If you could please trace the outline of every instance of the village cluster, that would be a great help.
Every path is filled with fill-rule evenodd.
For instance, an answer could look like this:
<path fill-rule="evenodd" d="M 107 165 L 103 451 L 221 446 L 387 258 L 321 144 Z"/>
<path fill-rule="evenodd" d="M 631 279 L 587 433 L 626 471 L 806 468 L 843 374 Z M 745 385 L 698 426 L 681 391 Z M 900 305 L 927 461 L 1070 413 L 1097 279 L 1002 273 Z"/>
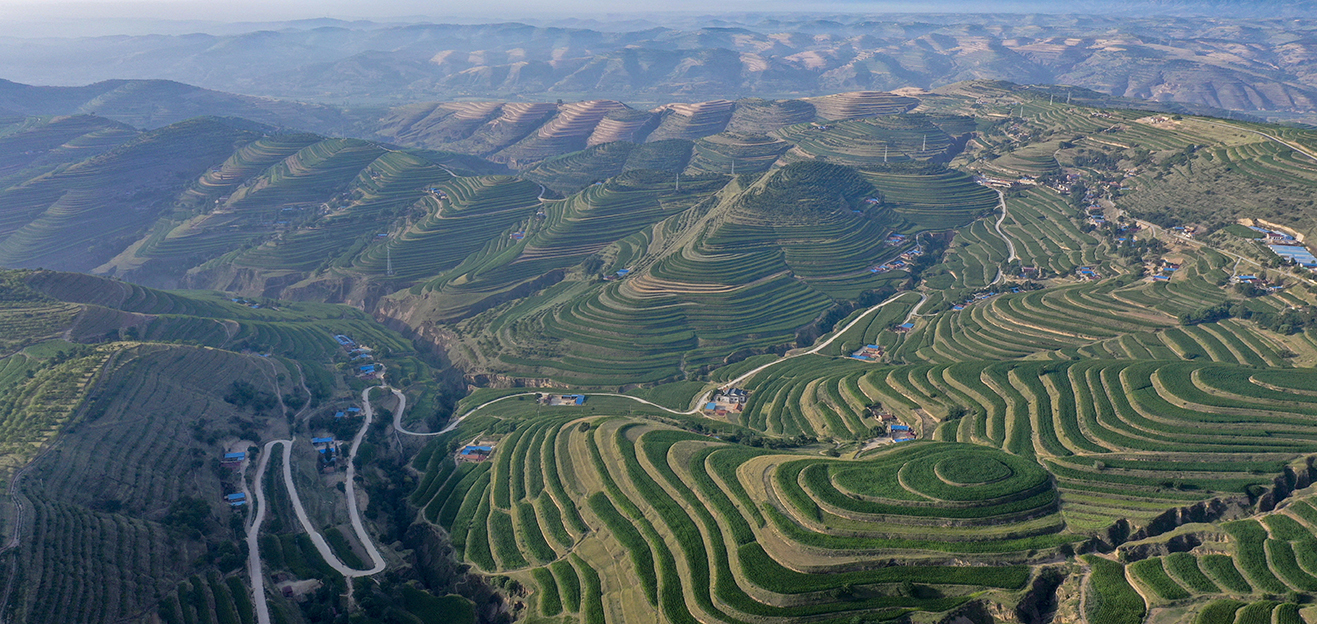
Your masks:
<path fill-rule="evenodd" d="M 873 273 L 879 274 L 908 268 L 915 258 L 922 256 L 924 252 L 922 245 L 918 244 L 901 254 L 898 258 L 882 264 L 872 266 L 869 270 Z M 892 234 L 885 241 L 888 246 L 898 246 L 906 242 L 907 237 L 900 234 Z"/>
<path fill-rule="evenodd" d="M 258 302 L 245 298 L 230 298 L 230 302 L 253 309 L 261 309 L 263 305 Z M 275 310 L 279 309 L 275 307 L 271 306 L 267 309 Z"/>
<path fill-rule="evenodd" d="M 1177 262 L 1173 262 L 1165 258 L 1158 258 L 1150 265 L 1146 269 L 1150 276 L 1150 281 L 1161 281 L 1166 282 L 1170 280 L 1174 273 L 1178 271 L 1181 267 L 1181 263 Z"/>
<path fill-rule="evenodd" d="M 383 372 L 383 366 L 374 362 L 373 350 L 368 347 L 356 344 L 354 340 L 348 336 L 341 334 L 333 336 L 334 340 L 347 351 L 354 375 L 360 379 L 378 379 Z"/>

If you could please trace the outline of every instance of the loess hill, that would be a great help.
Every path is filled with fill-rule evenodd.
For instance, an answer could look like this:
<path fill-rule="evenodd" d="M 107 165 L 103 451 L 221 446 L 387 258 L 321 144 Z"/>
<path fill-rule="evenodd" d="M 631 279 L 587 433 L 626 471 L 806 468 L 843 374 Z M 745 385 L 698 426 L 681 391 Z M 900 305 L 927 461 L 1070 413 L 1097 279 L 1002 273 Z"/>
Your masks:
<path fill-rule="evenodd" d="M 1264 231 L 1297 244 L 1314 232 L 1317 136 L 1307 129 L 1066 103 L 1050 89 L 973 81 L 913 96 L 861 92 L 804 100 L 713 101 L 637 110 L 607 99 L 558 105 L 482 102 L 411 107 L 395 121 L 396 142 L 292 132 L 230 118 L 200 117 L 146 132 L 91 116 L 23 119 L 0 133 L 0 264 L 27 268 L 0 274 L 1 477 L 15 495 L 0 524 L 17 541 L 0 556 L 7 613 L 21 621 L 257 621 L 245 549 L 257 544 L 272 621 L 317 622 L 336 611 L 370 622 L 525 620 L 531 622 L 936 622 L 1290 624 L 1313 621 L 1317 579 L 1313 447 L 1317 439 L 1317 280 L 1261 243 Z M 252 466 L 233 472 L 215 454 L 295 438 L 280 456 L 262 484 L 271 515 L 251 539 L 221 493 L 256 486 Z M 339 487 L 346 476 L 308 441 L 323 434 L 349 439 L 365 440 L 356 465 L 368 540 L 356 534 Z M 380 418 L 370 427 L 347 411 L 370 386 L 386 383 L 407 398 L 400 429 L 388 418 L 404 404 L 376 389 Z M 369 374 L 337 334 L 371 346 L 384 378 Z M 374 544 L 384 551 L 385 571 L 353 580 L 333 564 L 367 569 Z M 308 534 L 291 500 L 298 491 L 308 510 Z"/>

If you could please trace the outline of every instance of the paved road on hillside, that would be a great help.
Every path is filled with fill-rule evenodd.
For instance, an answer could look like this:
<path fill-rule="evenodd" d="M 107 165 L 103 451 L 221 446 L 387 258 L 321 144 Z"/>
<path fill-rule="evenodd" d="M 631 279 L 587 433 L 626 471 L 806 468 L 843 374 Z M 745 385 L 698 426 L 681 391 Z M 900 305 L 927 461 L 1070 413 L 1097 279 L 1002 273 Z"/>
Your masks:
<path fill-rule="evenodd" d="M 1008 215 L 1008 211 L 1004 193 L 999 189 L 992 189 L 999 195 L 999 206 L 1001 214 L 995 224 L 995 229 L 1007 245 L 1009 254 L 1008 253 L 1007 263 L 1018 259 L 1015 246 L 1011 239 L 1002 231 L 1001 226 Z"/>
<path fill-rule="evenodd" d="M 373 419 L 373 409 L 369 399 L 372 387 L 367 387 L 362 393 L 364 423 L 354 438 L 349 454 L 345 490 L 351 522 L 359 540 L 366 549 L 373 565 L 371 569 L 366 571 L 354 571 L 350 574 L 345 572 L 344 576 L 368 576 L 384 570 L 386 564 L 367 532 L 361 519 L 358 502 L 355 493 L 355 460 Z M 405 401 L 399 407 L 398 414 L 401 415 L 402 409 L 405 405 Z"/>
<path fill-rule="evenodd" d="M 250 577 L 255 608 L 259 624 L 270 624 L 271 620 L 264 588 L 263 564 L 259 550 L 259 532 L 266 514 L 266 503 L 264 490 L 262 484 L 273 445 L 284 441 L 272 441 L 265 445 L 254 480 L 255 497 L 252 501 L 255 505 L 255 512 L 252 524 L 248 529 L 246 540 L 249 554 L 248 561 L 248 570 Z"/>
<path fill-rule="evenodd" d="M 1006 235 L 1002 229 L 1002 224 L 1008 215 L 1006 202 L 1004 193 L 1000 189 L 992 188 L 999 195 L 999 208 L 1001 213 L 996 222 L 994 228 L 998 234 L 1003 240 L 1007 246 L 1008 250 L 1008 257 L 1006 261 L 1008 263 L 1018 259 L 1015 246 L 1011 239 Z M 999 268 L 997 274 L 989 285 L 994 285 L 1000 282 L 1004 276 L 1004 272 Z"/>
<path fill-rule="evenodd" d="M 718 388 L 736 387 L 763 371 L 789 360 L 802 356 L 817 354 L 857 324 L 874 312 L 892 303 L 910 291 L 906 291 L 895 295 L 869 308 L 839 330 L 835 330 L 829 338 L 810 349 L 794 353 L 757 367 L 726 383 Z M 682 411 L 672 409 L 639 397 L 614 393 L 588 393 L 592 396 L 606 396 L 626 399 L 638 402 L 675 415 L 698 415 L 701 411 L 700 406 L 707 402 L 712 395 L 713 389 L 703 394 L 692 408 Z M 477 405 L 450 422 L 443 430 L 432 434 L 411 434 L 415 435 L 435 435 L 449 432 L 457 428 L 463 420 L 486 407 L 499 402 L 515 398 L 540 394 L 536 392 L 525 392 L 499 397 Z M 926 294 L 921 293 L 921 297 L 902 322 L 909 323 L 928 298 Z"/>
<path fill-rule="evenodd" d="M 902 292 L 895 295 L 880 303 L 873 306 L 866 310 L 842 328 L 834 331 L 831 337 L 808 350 L 789 355 L 760 366 L 747 372 L 727 383 L 722 387 L 737 387 L 757 374 L 767 369 L 799 356 L 817 354 L 853 327 L 871 314 L 888 305 L 895 302 L 906 293 Z M 921 298 L 911 310 L 903 322 L 909 322 L 928 298 L 926 294 L 921 293 Z"/>
<path fill-rule="evenodd" d="M 429 433 L 421 433 L 403 432 L 411 435 L 437 435 L 450 432 L 457 428 L 462 421 L 476 412 L 496 403 L 514 398 L 538 395 L 542 392 L 522 392 L 496 398 L 477 405 L 450 422 L 445 428 L 437 432 Z M 604 396 L 621 398 L 630 400 L 650 406 L 675 415 L 694 415 L 700 411 L 698 406 L 685 411 L 674 410 L 642 398 L 624 394 L 593 392 L 589 396 Z M 705 397 L 710 396 L 706 392 Z"/>
<path fill-rule="evenodd" d="M 367 387 L 362 394 L 364 422 L 354 438 L 349 452 L 345 486 L 350 521 L 358 539 L 366 550 L 372 562 L 372 568 L 365 570 L 356 570 L 346 565 L 336 556 L 323 536 L 312 524 L 297 492 L 292 473 L 292 447 L 294 440 L 273 440 L 265 444 L 254 482 L 255 498 L 255 514 L 245 537 L 249 552 L 248 566 L 258 624 L 270 624 L 271 620 L 264 588 L 263 562 L 259 550 L 259 533 L 268 508 L 262 483 L 275 445 L 282 445 L 283 473 L 284 484 L 299 522 L 326 563 L 347 578 L 369 576 L 384 571 L 386 564 L 364 527 L 355 495 L 355 459 L 373 418 L 373 408 L 368 397 L 373 387 Z M 400 400 L 398 418 L 405 407 L 405 396 L 395 389 L 390 388 Z M 305 407 L 294 418 L 307 411 Z"/>

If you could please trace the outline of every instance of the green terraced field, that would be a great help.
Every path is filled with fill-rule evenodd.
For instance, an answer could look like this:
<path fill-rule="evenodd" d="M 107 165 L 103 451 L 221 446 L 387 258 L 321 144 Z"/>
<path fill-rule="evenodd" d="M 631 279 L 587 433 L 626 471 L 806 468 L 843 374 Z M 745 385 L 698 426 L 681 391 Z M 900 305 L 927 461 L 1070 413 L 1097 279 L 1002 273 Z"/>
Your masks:
<path fill-rule="evenodd" d="M 859 509 L 833 517 L 842 527 L 819 526 L 816 520 L 796 518 L 800 511 L 781 493 L 776 506 L 737 506 L 769 482 L 746 470 L 767 471 L 792 457 L 759 452 L 671 429 L 607 419 L 591 422 L 569 417 L 536 419 L 501 440 L 492 468 L 494 486 L 441 488 L 427 505 L 462 510 L 442 525 L 458 530 L 470 561 L 492 572 L 531 566 L 527 578 L 544 592 L 539 609 L 546 611 L 586 612 L 591 597 L 607 611 L 640 607 L 658 609 L 666 618 L 849 617 L 858 613 L 886 620 L 908 610 L 940 611 L 965 602 L 964 586 L 1021 587 L 1027 578 L 1024 566 L 998 568 L 951 567 L 934 562 L 902 567 L 827 571 L 827 558 L 817 554 L 819 548 L 856 553 L 900 544 L 905 548 L 944 552 L 949 545 L 916 537 L 937 514 L 937 507 L 862 536 L 845 529 Z M 865 463 L 875 470 L 920 456 L 938 484 L 937 470 L 967 457 L 1000 462 L 1015 472 L 968 496 L 991 502 L 980 508 L 966 508 L 967 495 L 961 493 L 958 505 L 942 508 L 964 524 L 947 535 L 980 533 L 1000 542 L 989 550 L 1050 547 L 1067 541 L 1047 536 L 1046 517 L 1030 519 L 1030 511 L 1019 511 L 1019 525 L 1008 529 L 989 522 L 975 524 L 977 514 L 990 515 L 1013 495 L 1026 506 L 1039 497 L 1030 493 L 1046 483 L 1041 467 L 1015 463 L 1007 454 L 987 455 L 980 449 L 913 446 Z M 494 534 L 499 525 L 519 536 L 496 550 L 493 559 L 471 545 Z M 895 590 L 907 581 L 938 588 L 939 598 L 903 596 Z M 601 594 L 578 590 L 574 582 L 599 576 L 611 580 Z M 843 600 L 800 600 L 845 585 L 855 594 Z M 947 492 L 931 482 L 911 492 L 915 497 Z M 983 550 L 967 543 L 949 548 L 970 557 Z M 605 549 L 623 554 L 618 560 L 595 557 Z M 446 481 L 470 481 L 457 470 Z M 476 526 L 462 519 L 473 510 Z M 798 571 L 802 555 L 812 563 Z M 606 532 L 586 531 L 594 526 L 606 527 Z M 778 562 L 794 561 L 792 570 Z"/>
<path fill-rule="evenodd" d="M 795 158 L 824 157 L 831 162 L 861 166 L 871 164 L 925 160 L 943 153 L 953 145 L 953 139 L 928 116 L 912 114 L 821 124 L 803 124 L 785 127 L 773 133 L 784 140 L 795 144 L 798 154 Z"/>
<path fill-rule="evenodd" d="M 387 416 L 368 429 L 358 465 L 366 526 L 386 553 L 388 573 L 350 582 L 365 604 L 387 603 L 393 622 L 467 616 L 494 591 L 528 622 L 947 622 L 1025 612 L 1056 597 L 1056 620 L 1100 624 L 1301 624 L 1317 591 L 1317 511 L 1310 489 L 1317 432 L 1317 287 L 1240 236 L 1239 216 L 1283 221 L 1307 236 L 1317 167 L 1295 149 L 1243 130 L 1269 131 L 1301 145 L 1317 144 L 1310 131 L 1062 105 L 1037 89 L 985 82 L 939 90 L 922 101 L 872 93 L 798 101 L 718 101 L 635 110 L 607 100 L 563 105 L 469 102 L 406 106 L 392 131 L 401 138 L 496 159 L 397 148 L 370 140 L 290 134 L 208 117 L 143 134 L 93 117 L 27 120 L 0 135 L 0 262 L 95 270 L 124 279 L 45 271 L 8 275 L 0 286 L 0 474 L 9 475 L 64 430 L 58 452 L 125 459 L 41 466 L 40 478 L 23 481 L 33 533 L 13 555 L 17 601 L 39 621 L 72 621 L 253 622 L 237 536 L 243 518 L 218 515 L 202 538 L 166 522 L 174 498 L 238 483 L 205 456 L 226 436 L 312 435 L 366 385 L 334 334 L 368 345 L 409 404 L 402 422 L 431 431 L 464 414 L 456 430 L 424 440 L 391 429 Z M 270 577 L 325 580 L 308 601 L 347 608 L 347 584 L 299 530 L 282 481 L 265 481 L 273 513 L 258 541 Z M 359 568 L 366 554 L 334 496 L 336 467 L 315 465 L 295 476 L 333 554 Z M 244 411 L 202 386 L 241 381 L 295 403 L 308 391 L 322 406 Z M 451 567 L 460 584 L 429 586 L 434 571 L 396 566 L 414 553 Z M 272 622 L 317 621 L 320 612 L 273 594 Z M 700 409 L 723 383 L 747 390 L 746 403 L 727 409 Z M 1261 272 L 1285 282 L 1277 293 L 1230 286 L 1232 275 Z M 455 463 L 457 448 L 478 439 L 496 447 L 487 461 Z M 581 406 L 545 406 L 533 393 L 587 393 Z M 1193 241 L 1166 233 L 1177 222 L 1203 226 Z M 431 347 L 456 368 L 431 369 Z M 477 389 L 460 402 L 448 386 Z"/>

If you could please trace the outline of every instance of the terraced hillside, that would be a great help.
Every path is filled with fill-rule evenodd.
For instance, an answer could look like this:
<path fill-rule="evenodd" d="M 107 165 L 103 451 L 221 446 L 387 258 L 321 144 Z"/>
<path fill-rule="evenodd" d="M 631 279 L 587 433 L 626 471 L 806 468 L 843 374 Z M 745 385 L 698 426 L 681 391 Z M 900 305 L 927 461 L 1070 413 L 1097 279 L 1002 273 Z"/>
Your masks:
<path fill-rule="evenodd" d="M 582 620 L 613 621 L 632 614 L 655 613 L 667 621 L 752 621 L 762 618 L 891 619 L 916 611 L 944 612 L 970 600 L 970 587 L 1018 590 L 1028 581 L 1028 566 L 986 567 L 946 565 L 952 558 L 974 560 L 983 554 L 1054 548 L 1073 539 L 1056 533 L 1055 498 L 1043 470 L 1004 453 L 950 445 L 911 445 L 859 463 L 807 459 L 719 442 L 676 429 L 613 418 L 596 419 L 573 414 L 530 421 L 500 442 L 497 462 L 452 470 L 439 465 L 432 487 L 419 497 L 427 518 L 452 532 L 454 543 L 465 559 L 484 570 L 522 577 L 537 589 L 531 598 L 539 615 L 578 614 Z M 911 475 L 899 495 L 885 488 L 880 499 L 863 494 L 857 501 L 838 488 L 874 488 L 865 475 L 893 476 L 892 467 L 904 464 Z M 862 562 L 895 547 L 918 563 L 876 567 Z M 986 519 L 1013 508 L 1014 522 Z M 997 470 L 989 475 L 962 472 L 970 466 Z M 936 538 L 929 540 L 929 526 L 940 524 Z"/>
<path fill-rule="evenodd" d="M 946 152 L 953 146 L 953 139 L 930 119 L 922 115 L 886 117 L 839 122 L 832 124 L 808 124 L 784 127 L 775 133 L 783 139 L 796 145 L 790 156 L 795 159 L 821 157 L 840 164 L 857 165 L 924 160 Z"/>
<path fill-rule="evenodd" d="M 49 172 L 62 164 L 70 164 L 89 158 L 119 145 L 135 136 L 137 132 L 130 127 L 107 119 L 90 116 L 70 116 L 46 119 L 30 118 L 0 136 L 0 184 L 5 186 Z"/>
<path fill-rule="evenodd" d="M 1257 154 L 1284 152 L 1283 143 L 1202 123 L 1188 139 L 1193 120 L 1131 122 L 1131 113 L 1076 110 L 1032 98 L 1001 122 L 966 118 L 966 102 L 937 101 L 927 114 L 781 127 L 774 136 L 793 147 L 761 172 L 741 173 L 686 214 L 674 214 L 582 260 L 555 282 L 454 323 L 446 343 L 459 364 L 502 386 L 517 378 L 585 392 L 585 404 L 559 406 L 523 390 L 483 390 L 467 399 L 456 438 L 495 440 L 494 455 L 484 463 L 450 465 L 437 450 L 414 500 L 425 518 L 450 533 L 459 559 L 490 575 L 508 575 L 530 588 L 525 607 L 536 616 L 612 622 L 657 615 L 659 621 L 874 621 L 949 617 L 976 608 L 1024 613 L 1046 600 L 1065 622 L 1310 622 L 1309 592 L 1317 591 L 1313 541 L 1313 362 L 1317 362 L 1311 274 L 1269 262 L 1263 250 L 1171 233 L 1122 211 L 1181 168 L 1189 140 L 1252 144 Z M 730 132 L 696 141 L 690 167 L 710 170 L 720 144 L 750 136 Z M 945 151 L 950 162 L 909 147 L 911 128 Z M 1231 284 L 1262 270 L 1281 287 L 1266 290 Z M 745 403 L 709 402 L 729 385 L 748 391 Z M 607 181 L 563 202 L 569 206 L 610 189 Z M 952 144 L 972 132 L 975 140 L 963 154 Z"/>
<path fill-rule="evenodd" d="M 14 149 L 0 170 L 13 184 L 5 193 L 5 215 L 0 215 L 0 260 L 15 266 L 49 266 L 119 275 L 161 287 L 194 286 L 236 289 L 251 293 L 357 301 L 377 297 L 367 282 L 389 277 L 388 259 L 400 233 L 439 215 L 440 187 L 451 175 L 493 172 L 500 165 L 451 152 L 405 150 L 366 140 L 283 133 L 239 120 L 201 119 L 172 125 L 138 137 L 129 128 L 91 116 L 23 121 L 3 137 Z M 688 174 L 761 172 L 786 164 L 779 157 L 790 150 L 800 158 L 794 141 L 766 137 L 764 130 L 781 130 L 785 123 L 813 120 L 812 105 L 790 101 L 748 101 L 738 124 L 759 130 L 722 133 L 741 105 L 727 100 L 667 105 L 646 113 L 614 101 L 598 100 L 555 105 L 532 103 L 466 103 L 400 108 L 382 135 L 414 144 L 455 150 L 528 169 L 525 176 L 561 194 L 631 171 L 663 171 Z M 946 151 L 950 145 L 938 135 L 930 148 L 920 136 L 919 158 Z M 438 276 L 417 268 L 392 284 L 406 286 Z M 863 105 L 850 112 L 862 116 L 898 114 L 897 108 Z M 923 116 L 880 123 L 894 127 L 924 128 Z"/>
<path fill-rule="evenodd" d="M 141 617 L 192 574 L 236 572 L 244 561 L 229 535 L 230 517 L 241 521 L 241 509 L 232 510 L 220 498 L 237 486 L 227 470 L 200 469 L 214 454 L 216 437 L 237 439 L 287 424 L 277 412 L 252 414 L 222 398 L 235 382 L 251 384 L 269 393 L 274 373 L 285 376 L 291 373 L 276 362 L 214 350 L 144 347 L 120 352 L 89 400 L 92 406 L 61 439 L 60 452 L 31 464 L 17 494 L 27 510 L 27 522 L 17 537 L 18 547 L 11 556 L 20 575 L 6 580 L 15 583 L 8 608 L 28 622 L 106 622 Z M 239 576 L 234 578 L 239 597 L 249 599 L 250 591 Z M 229 551 L 212 564 L 206 554 Z"/>
<path fill-rule="evenodd" d="M 790 102 L 702 102 L 639 112 L 609 100 L 549 106 L 482 103 L 415 108 L 398 132 L 429 124 L 449 142 L 507 141 L 489 157 L 527 167 L 520 175 L 473 175 L 450 156 L 370 141 L 252 131 L 203 171 L 169 187 L 169 211 L 102 270 L 158 274 L 227 291 L 161 291 L 124 281 L 42 270 L 9 280 L 0 397 L 22 431 L 4 449 L 16 470 L 63 429 L 68 452 L 108 455 L 98 436 L 132 435 L 127 410 L 112 428 L 87 421 L 78 388 L 107 388 L 146 405 L 200 382 L 135 390 L 136 379 L 187 371 L 184 358 L 232 362 L 213 379 L 270 385 L 271 418 L 218 406 L 240 434 L 264 437 L 267 481 L 238 480 L 268 496 L 269 524 L 235 522 L 199 565 L 151 568 L 167 582 L 133 588 L 137 602 L 154 596 L 160 621 L 200 621 L 203 605 L 242 621 L 269 597 L 272 617 L 311 621 L 333 609 L 392 622 L 479 604 L 529 621 L 788 622 L 1048 620 L 1094 624 L 1295 624 L 1312 619 L 1316 576 L 1313 446 L 1317 439 L 1317 277 L 1274 256 L 1259 239 L 1307 238 L 1311 132 L 1071 106 L 1046 92 L 982 83 L 907 100 L 874 94 Z M 66 582 L 60 569 L 89 555 L 77 545 L 43 554 L 15 549 L 10 569 L 41 570 L 15 604 L 48 618 L 134 619 L 114 601 L 75 614 L 67 594 L 147 559 L 124 551 Z M 151 472 L 137 453 L 99 489 L 73 493 L 74 476 L 18 482 L 41 499 L 73 501 L 40 517 L 51 527 L 161 524 L 169 512 L 133 499 L 110 511 L 89 497 Z M 1188 184 L 1219 185 L 1218 175 L 1237 181 L 1218 210 L 1157 205 Z M 68 380 L 163 353 L 180 359 L 107 386 Z M 200 408 L 157 428 L 182 431 L 180 449 L 209 448 Z M 256 553 L 255 573 L 231 574 L 219 542 L 239 539 Z M 356 458 L 334 465 L 305 440 L 332 432 Z M 1217 230 L 1248 207 L 1279 197 L 1286 188 L 1284 210 Z M 297 602 L 280 597 L 292 579 L 324 582 Z M 433 346 L 457 367 L 448 379 L 426 363 Z M 64 411 L 42 411 L 45 389 L 64 397 Z M 454 406 L 449 384 L 459 373 L 470 395 Z M 374 349 L 351 354 L 338 335 Z M 365 415 L 346 406 L 375 400 Z"/>
<path fill-rule="evenodd" d="M 133 240 L 170 208 L 159 201 L 158 191 L 176 185 L 179 178 L 198 175 L 213 163 L 221 162 L 231 153 L 235 143 L 249 141 L 258 136 L 249 129 L 218 119 L 201 118 L 147 133 L 113 149 L 46 176 L 38 176 L 0 191 L 0 263 L 12 267 L 92 268 L 117 253 L 116 247 Z"/>
<path fill-rule="evenodd" d="M 917 99 L 878 92 L 857 92 L 807 100 L 714 100 L 701 102 L 665 104 L 649 111 L 632 109 L 617 101 L 603 100 L 552 104 L 479 102 L 415 104 L 394 109 L 379 122 L 377 133 L 380 139 L 407 145 L 473 154 L 523 170 L 546 158 L 616 141 L 637 143 L 678 139 L 694 140 L 729 131 L 763 135 L 785 126 L 824 120 L 840 120 L 905 113 L 919 103 Z"/>
<path fill-rule="evenodd" d="M 288 600 L 276 595 L 254 600 L 254 578 L 270 587 L 280 579 L 342 588 L 343 578 L 296 527 L 348 524 L 347 509 L 334 505 L 334 478 L 308 437 L 364 424 L 360 418 L 335 420 L 335 411 L 360 412 L 350 402 L 372 379 L 356 372 L 363 359 L 409 387 L 407 426 L 423 429 L 441 425 L 449 409 L 449 386 L 408 341 L 352 308 L 323 304 L 276 303 L 191 291 L 165 292 L 79 273 L 4 272 L 4 311 L 64 323 L 59 339 L 50 336 L 51 327 L 10 323 L 7 333 L 22 351 L 5 351 L 0 367 L 0 482 L 8 493 L 0 510 L 0 572 L 6 616 L 23 622 L 217 621 L 256 622 L 258 613 L 284 621 L 344 606 L 332 593 Z M 288 477 L 309 500 L 282 486 L 269 491 L 276 508 L 262 511 L 264 524 L 252 524 L 253 492 L 263 488 L 257 473 L 272 463 L 267 439 L 288 440 L 278 468 L 291 461 Z M 356 477 L 376 502 L 380 531 L 405 533 L 409 520 L 387 525 L 378 510 L 389 502 L 390 467 L 378 464 Z M 439 575 L 440 584 L 407 589 L 414 610 L 431 603 L 469 611 L 470 601 L 443 589 L 453 578 Z M 286 540 L 290 552 L 272 548 L 271 578 L 249 568 L 248 546 Z M 346 562 L 361 541 L 334 528 L 325 532 Z M 391 561 L 403 563 L 410 555 L 390 552 Z"/>
<path fill-rule="evenodd" d="M 505 306 L 482 312 L 456 327 L 472 341 L 456 352 L 476 366 L 502 372 L 522 371 L 588 385 L 623 385 L 627 380 L 652 382 L 671 379 L 695 368 L 718 365 L 729 353 L 741 349 L 768 349 L 792 340 L 795 332 L 838 301 L 892 284 L 899 276 L 877 276 L 867 267 L 900 251 L 884 243 L 892 224 L 887 212 L 864 202 L 875 193 L 871 185 L 848 168 L 804 162 L 781 169 L 742 191 L 712 198 L 709 192 L 724 180 L 716 175 L 684 180 L 682 194 L 668 194 L 673 187 L 664 177 L 628 175 L 590 189 L 548 210 L 546 220 L 492 259 L 505 264 L 476 266 L 448 281 L 428 285 L 450 302 L 504 296 L 490 285 L 531 280 L 547 271 L 580 263 L 614 279 L 606 282 L 570 277 L 510 308 Z M 663 193 L 658 202 L 645 198 L 656 191 Z M 415 310 L 404 310 L 399 316 L 417 316 Z M 566 239 L 590 246 L 566 246 Z M 425 311 L 430 319 L 444 310 Z"/>
<path fill-rule="evenodd" d="M 724 173 L 734 173 L 738 171 L 743 174 L 763 172 L 770 168 L 786 150 L 792 147 L 789 143 L 764 135 L 727 132 L 696 140 L 690 166 L 691 170 Z"/>

